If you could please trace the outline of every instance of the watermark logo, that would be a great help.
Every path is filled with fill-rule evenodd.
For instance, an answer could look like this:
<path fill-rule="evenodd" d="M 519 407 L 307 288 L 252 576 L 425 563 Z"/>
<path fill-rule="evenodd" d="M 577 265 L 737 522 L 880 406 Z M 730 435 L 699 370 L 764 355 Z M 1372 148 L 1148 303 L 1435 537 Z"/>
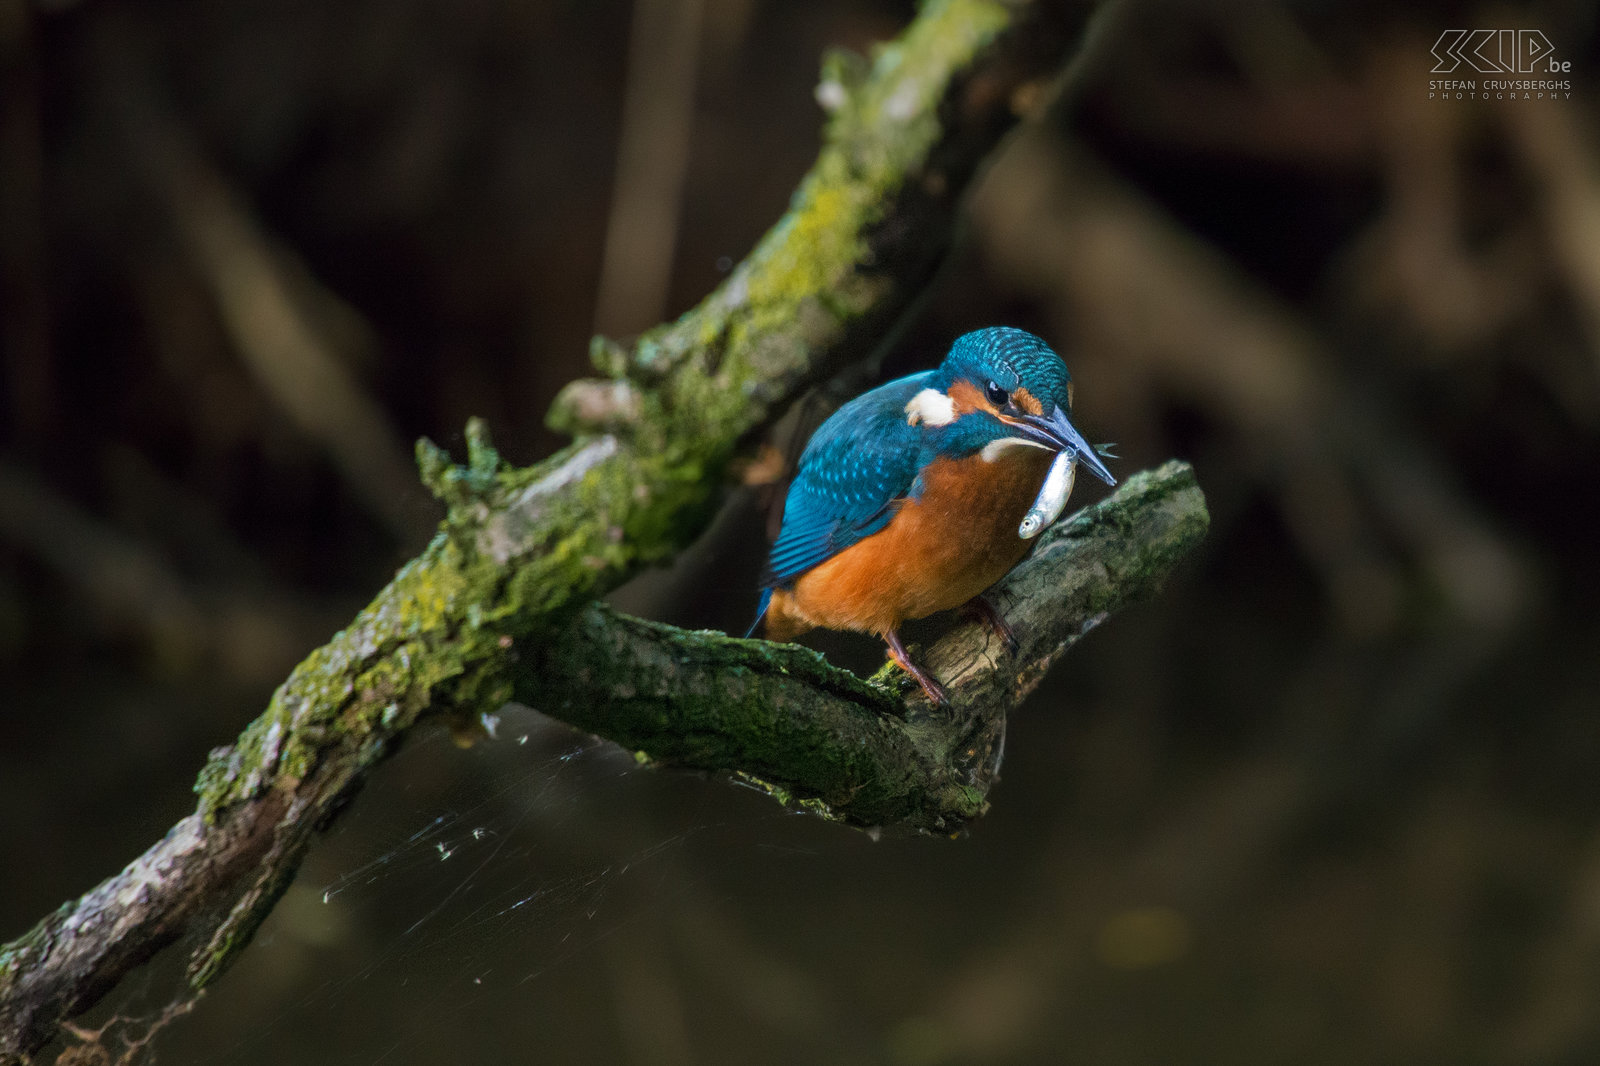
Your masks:
<path fill-rule="evenodd" d="M 1431 73 L 1443 74 L 1456 73 L 1463 64 L 1478 74 L 1558 74 L 1571 72 L 1571 63 L 1554 58 L 1554 47 L 1541 30 L 1474 30 L 1452 29 L 1443 32 L 1433 46 L 1432 54 L 1436 61 Z"/>
<path fill-rule="evenodd" d="M 1571 62 L 1557 57 L 1555 47 L 1543 31 L 1535 29 L 1452 29 L 1443 31 L 1430 49 L 1435 63 L 1430 73 L 1447 77 L 1430 79 L 1428 99 L 1537 100 L 1571 99 Z"/>

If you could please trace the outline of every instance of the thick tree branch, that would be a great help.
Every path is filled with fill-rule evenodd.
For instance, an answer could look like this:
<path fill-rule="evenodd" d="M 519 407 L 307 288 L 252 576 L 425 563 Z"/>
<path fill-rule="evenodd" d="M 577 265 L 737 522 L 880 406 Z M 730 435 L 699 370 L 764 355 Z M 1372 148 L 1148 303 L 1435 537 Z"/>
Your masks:
<path fill-rule="evenodd" d="M 1148 595 L 1204 534 L 1209 518 L 1190 466 L 1173 462 L 1130 478 L 1118 493 L 1047 532 L 1035 553 L 992 592 L 1019 639 L 1014 655 L 980 623 L 961 626 L 930 648 L 925 661 L 948 686 L 953 707 L 938 710 L 894 667 L 869 684 L 827 664 L 820 655 L 804 648 L 679 629 L 616 614 L 598 603 L 580 612 L 561 633 L 560 641 L 521 661 L 514 676 L 517 699 L 658 760 L 710 770 L 734 770 L 785 799 L 798 798 L 819 813 L 866 826 L 896 824 L 927 831 L 951 831 L 982 812 L 997 763 L 1007 713 L 1032 691 L 1054 660 L 1111 611 Z"/>
<path fill-rule="evenodd" d="M 735 449 L 805 388 L 875 349 L 926 282 L 949 243 L 956 204 L 977 167 L 1012 123 L 1021 88 L 1056 71 L 1087 16 L 1087 6 L 1060 3 L 931 0 L 904 35 L 866 63 L 831 62 L 822 96 L 832 111 L 825 146 L 786 215 L 720 288 L 689 314 L 644 336 L 630 349 L 598 341 L 595 362 L 611 379 L 597 420 L 591 383 L 558 400 L 551 422 L 580 434 L 576 444 L 530 469 L 505 468 L 478 427 L 469 427 L 469 463 L 457 468 L 434 446 L 418 446 L 425 479 L 450 508 L 441 532 L 345 630 L 301 663 L 235 745 L 217 751 L 197 782 L 199 809 L 127 869 L 0 950 L 0 1063 L 20 1061 L 154 952 L 183 934 L 202 942 L 190 958 L 190 983 L 201 989 L 232 961 L 287 886 L 315 835 L 351 797 L 373 765 L 424 715 L 490 709 L 531 683 L 524 662 L 559 663 L 579 609 L 644 566 L 668 558 L 696 535 L 712 512 Z M 755 761 L 762 772 L 830 797 L 849 818 L 874 820 L 865 807 L 854 810 L 822 778 Z M 830 684 L 856 691 L 867 709 L 883 698 L 842 677 Z"/>

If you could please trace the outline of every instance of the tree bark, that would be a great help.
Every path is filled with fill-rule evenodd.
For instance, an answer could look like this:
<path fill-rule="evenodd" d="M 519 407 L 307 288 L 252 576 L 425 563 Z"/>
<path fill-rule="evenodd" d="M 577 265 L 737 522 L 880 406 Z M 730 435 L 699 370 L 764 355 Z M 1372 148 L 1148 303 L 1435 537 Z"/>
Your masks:
<path fill-rule="evenodd" d="M 1112 611 L 1149 595 L 1204 534 L 1209 518 L 1191 467 L 1176 461 L 1129 478 L 1119 492 L 1048 530 L 1035 552 L 989 593 L 1018 638 L 1014 653 L 981 622 L 958 626 L 921 657 L 947 688 L 951 707 L 934 707 L 905 673 L 890 665 L 869 683 L 833 667 L 811 649 L 679 629 L 618 614 L 592 603 L 570 621 L 557 640 L 519 662 L 512 672 L 517 700 L 657 760 L 712 771 L 733 771 L 783 800 L 861 827 L 898 826 L 926 832 L 953 832 L 984 811 L 1000 757 L 1007 713 L 1030 693 L 1059 656 Z"/>

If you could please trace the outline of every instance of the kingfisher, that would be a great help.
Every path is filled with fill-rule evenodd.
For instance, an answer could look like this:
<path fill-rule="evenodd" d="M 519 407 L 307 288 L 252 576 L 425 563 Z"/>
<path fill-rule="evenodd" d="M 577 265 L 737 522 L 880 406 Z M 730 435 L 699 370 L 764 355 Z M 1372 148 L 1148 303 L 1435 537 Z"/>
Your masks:
<path fill-rule="evenodd" d="M 897 632 L 904 621 L 965 605 L 1009 637 L 1009 630 L 982 594 L 1026 556 L 1039 529 L 1060 514 L 1079 461 L 1110 487 L 1117 482 L 1071 420 L 1073 385 L 1065 364 L 1043 339 L 1021 329 L 992 326 L 957 338 L 939 368 L 890 381 L 844 404 L 818 428 L 803 453 L 786 498 L 782 524 L 763 573 L 760 605 L 750 635 L 763 628 L 766 638 L 785 642 L 815 627 L 877 634 L 886 641 L 891 659 L 911 675 L 934 704 L 949 702 L 940 684 L 913 661 Z"/>

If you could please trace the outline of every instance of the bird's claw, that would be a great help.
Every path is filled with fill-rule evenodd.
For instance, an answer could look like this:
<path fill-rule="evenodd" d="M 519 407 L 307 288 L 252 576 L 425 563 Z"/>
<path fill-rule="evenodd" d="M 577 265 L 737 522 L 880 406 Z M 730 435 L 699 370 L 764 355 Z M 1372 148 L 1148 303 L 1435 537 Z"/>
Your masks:
<path fill-rule="evenodd" d="M 980 595 L 967 602 L 963 607 L 961 612 L 964 617 L 982 622 L 991 633 L 1001 639 L 1009 655 L 1015 656 L 1019 649 L 1019 641 L 1014 629 L 993 604 L 984 596 Z"/>
<path fill-rule="evenodd" d="M 924 693 L 932 703 L 940 707 L 950 707 L 950 700 L 944 688 L 929 674 L 914 663 L 896 632 L 891 631 L 884 636 L 889 646 L 890 658 L 916 680 Z"/>

